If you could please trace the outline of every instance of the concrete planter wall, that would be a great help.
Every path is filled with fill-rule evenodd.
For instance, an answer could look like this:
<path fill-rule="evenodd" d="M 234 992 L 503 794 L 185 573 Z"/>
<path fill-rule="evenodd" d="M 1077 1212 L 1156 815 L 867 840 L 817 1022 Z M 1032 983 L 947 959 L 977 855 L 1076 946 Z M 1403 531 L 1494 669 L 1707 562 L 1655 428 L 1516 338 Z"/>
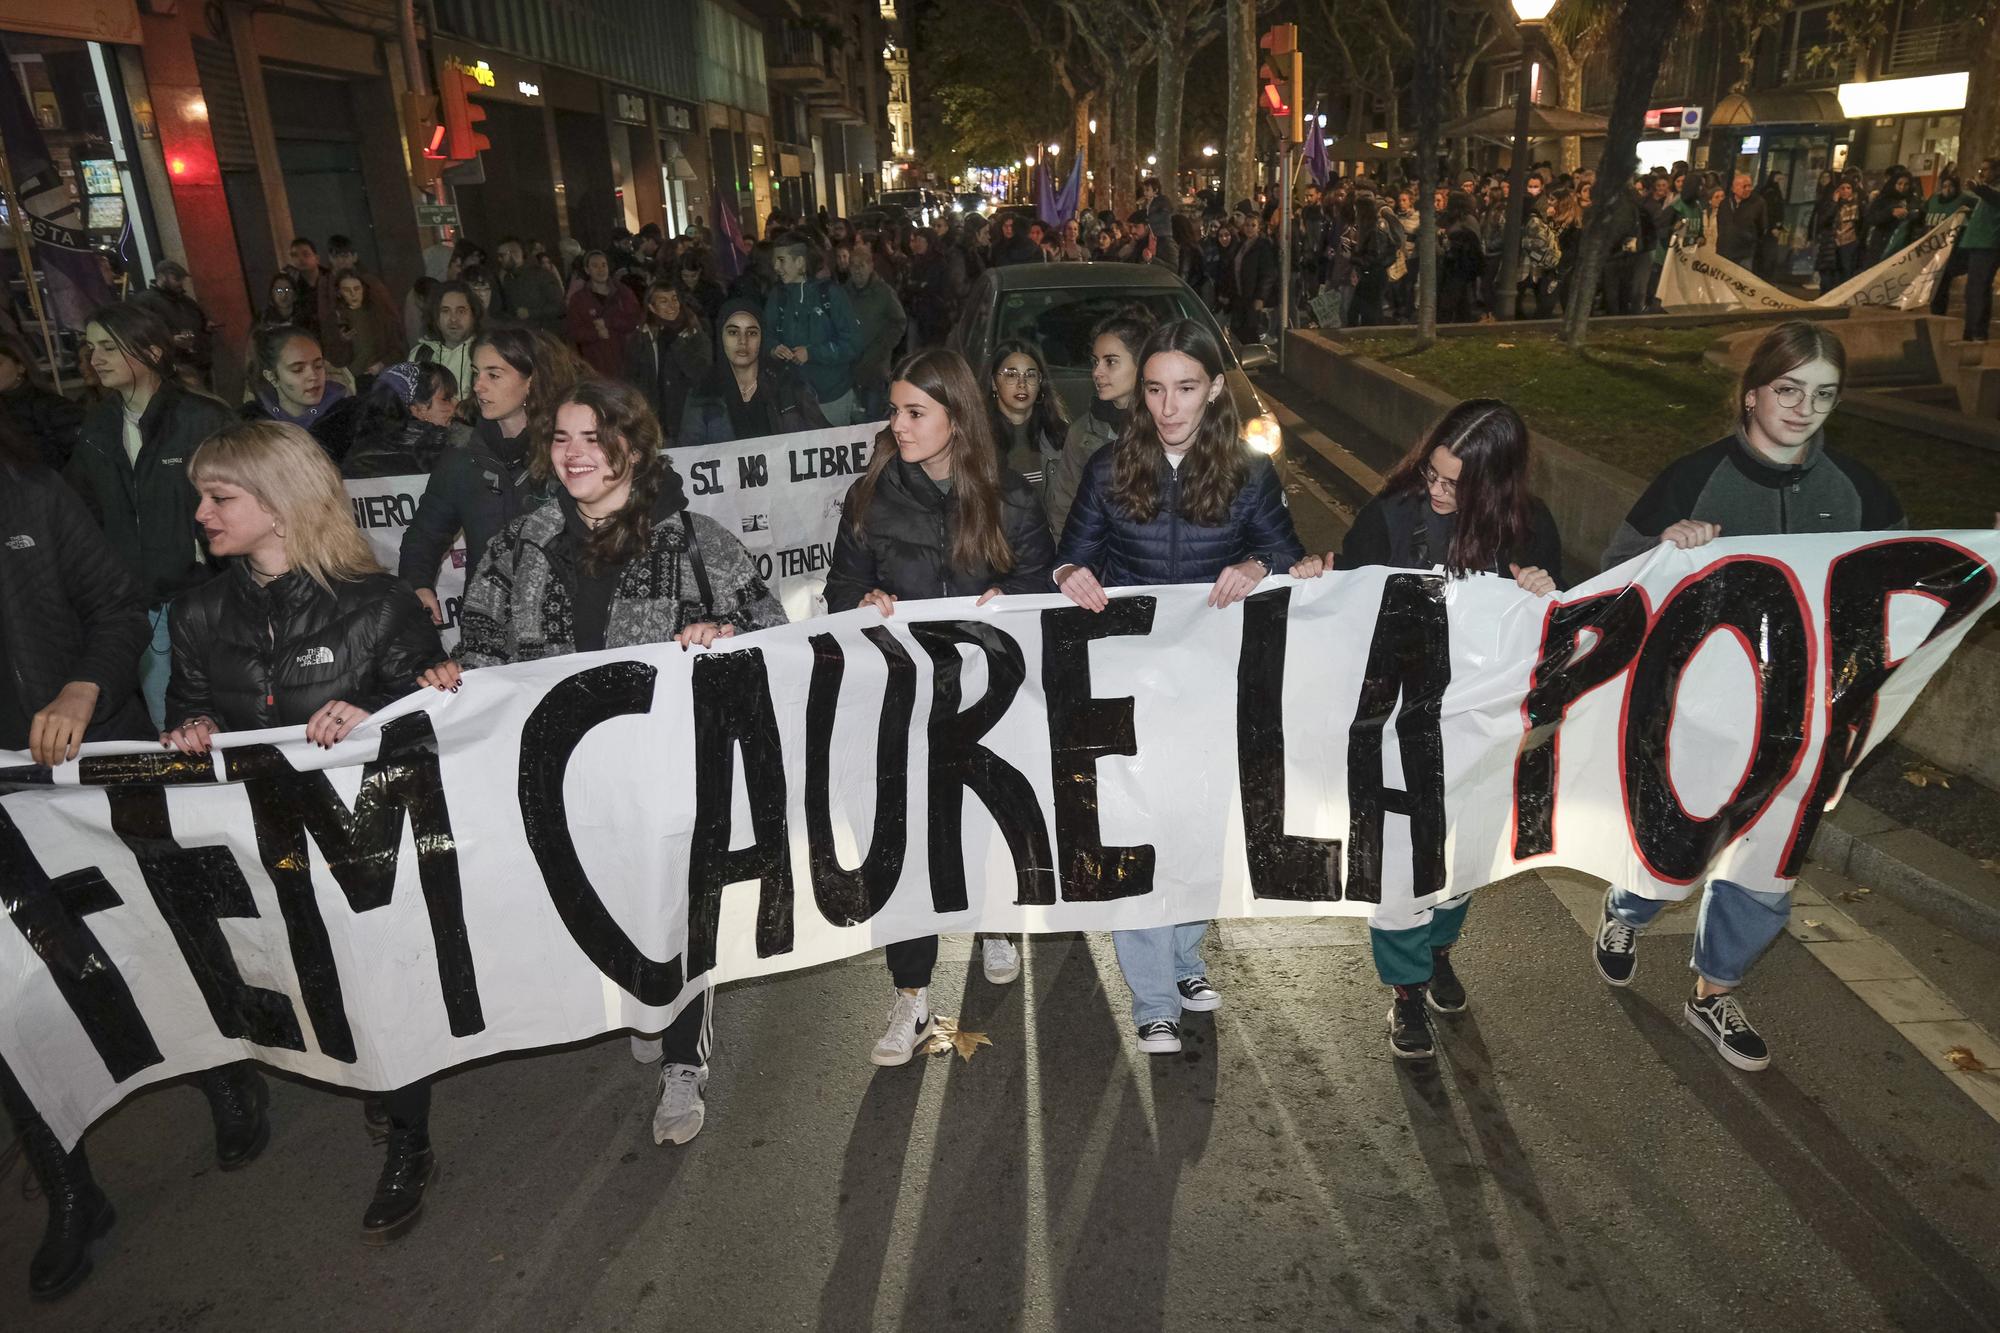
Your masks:
<path fill-rule="evenodd" d="M 1939 766 L 2000 788 L 2000 630 L 1989 616 L 1924 690 L 1898 730 L 1897 739 Z M 1390 440 L 1416 441 L 1457 399 L 1379 361 L 1340 350 L 1337 342 L 1309 330 L 1286 335 L 1287 378 Z M 1533 431 L 1533 488 L 1551 509 L 1562 533 L 1567 575 L 1574 581 L 1597 571 L 1602 550 L 1644 488 L 1645 481 Z"/>

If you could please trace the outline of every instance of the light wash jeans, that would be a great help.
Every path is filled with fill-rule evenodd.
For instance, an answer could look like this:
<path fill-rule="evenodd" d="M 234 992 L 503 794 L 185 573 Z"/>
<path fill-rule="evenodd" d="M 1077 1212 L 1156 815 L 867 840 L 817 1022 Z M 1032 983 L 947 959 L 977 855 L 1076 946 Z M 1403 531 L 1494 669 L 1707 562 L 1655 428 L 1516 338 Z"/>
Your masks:
<path fill-rule="evenodd" d="M 1133 996 L 1133 1019 L 1138 1026 L 1157 1020 L 1179 1021 L 1183 1007 L 1176 982 L 1207 973 L 1198 949 L 1210 923 L 1204 921 L 1141 929 L 1112 931 L 1117 960 Z"/>
<path fill-rule="evenodd" d="M 151 641 L 142 654 L 140 666 L 140 682 L 145 703 L 156 731 L 166 731 L 166 696 L 171 673 L 171 649 L 169 625 L 169 604 L 163 604 L 148 611 L 152 627 Z"/>
<path fill-rule="evenodd" d="M 1695 929 L 1691 968 L 1712 984 L 1730 989 L 1740 985 L 1749 968 L 1785 927 L 1791 908 L 1791 893 L 1754 891 L 1730 881 L 1718 879 L 1705 884 Z M 1613 888 L 1608 909 L 1621 923 L 1642 930 L 1668 905 L 1665 901 L 1646 898 L 1623 888 Z"/>

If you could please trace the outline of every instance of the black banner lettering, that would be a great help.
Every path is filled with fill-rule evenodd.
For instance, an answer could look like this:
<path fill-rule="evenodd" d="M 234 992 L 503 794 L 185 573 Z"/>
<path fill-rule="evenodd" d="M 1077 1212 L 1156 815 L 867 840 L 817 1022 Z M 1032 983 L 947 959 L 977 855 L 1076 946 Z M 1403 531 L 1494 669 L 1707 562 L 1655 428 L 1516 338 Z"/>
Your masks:
<path fill-rule="evenodd" d="M 900 879 L 906 855 L 907 829 L 908 738 L 915 696 L 915 667 L 905 647 L 883 626 L 870 626 L 861 632 L 883 655 L 888 671 L 877 735 L 874 821 L 869 846 L 858 870 L 848 870 L 841 866 L 835 844 L 829 774 L 835 725 L 845 664 L 843 651 L 833 634 L 815 634 L 810 639 L 814 655 L 807 702 L 806 808 L 810 872 L 816 904 L 824 919 L 838 925 L 856 925 L 873 917 L 887 901 Z"/>
<path fill-rule="evenodd" d="M 1283 701 L 1290 588 L 1277 588 L 1246 599 L 1237 681 L 1237 752 L 1249 878 L 1256 897 L 1296 901 L 1335 901 L 1341 897 L 1341 841 L 1290 835 L 1284 833 L 1286 788 Z"/>
<path fill-rule="evenodd" d="M 1445 888 L 1445 813 L 1441 724 L 1441 701 L 1451 675 L 1443 576 L 1393 573 L 1386 578 L 1349 738 L 1347 779 L 1350 810 L 1347 898 L 1354 901 L 1381 902 L 1384 813 L 1399 813 L 1407 818 L 1412 851 L 1412 896 L 1423 897 Z M 1386 788 L 1383 764 L 1383 730 L 1394 713 L 1404 789 Z"/>
<path fill-rule="evenodd" d="M 1099 638 L 1149 634 L 1157 604 L 1152 595 L 1114 598 L 1102 613 L 1071 607 L 1043 611 L 1043 682 L 1052 755 L 1055 817 L 1064 898 L 1074 901 L 1105 901 L 1150 893 L 1154 882 L 1155 848 L 1151 845 L 1108 847 L 1102 843 L 1098 814 L 1096 761 L 1106 755 L 1136 755 L 1135 697 L 1093 698 L 1088 645 Z"/>
<path fill-rule="evenodd" d="M 687 976 L 698 976 L 713 967 L 722 893 L 726 885 L 754 880 L 759 885 L 755 932 L 757 954 L 765 958 L 791 949 L 793 936 L 793 884 L 786 815 L 787 792 L 781 744 L 761 649 L 742 650 L 698 657 L 693 664 L 692 703 L 696 797 L 687 898 L 688 923 Z M 731 850 L 735 752 L 741 749 L 754 843 L 742 849 Z"/>

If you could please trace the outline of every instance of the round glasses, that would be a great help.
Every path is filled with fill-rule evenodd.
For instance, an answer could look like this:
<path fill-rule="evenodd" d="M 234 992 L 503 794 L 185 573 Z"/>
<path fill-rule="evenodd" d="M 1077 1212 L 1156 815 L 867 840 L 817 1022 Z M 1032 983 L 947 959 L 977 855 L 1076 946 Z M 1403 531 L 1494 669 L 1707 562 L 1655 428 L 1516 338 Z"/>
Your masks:
<path fill-rule="evenodd" d="M 1455 496 L 1458 488 L 1457 479 L 1444 477 L 1430 465 L 1426 464 L 1420 468 L 1420 476 L 1427 486 L 1439 488 L 1445 496 Z"/>
<path fill-rule="evenodd" d="M 998 378 L 1011 384 L 1038 384 L 1042 377 L 1041 372 L 1034 369 L 1006 368 L 998 371 Z"/>
<path fill-rule="evenodd" d="M 1802 386 L 1791 383 L 1769 386 L 1776 401 L 1785 408 L 1795 410 L 1807 401 L 1808 391 Z M 1835 387 L 1823 387 L 1810 393 L 1812 412 L 1823 415 L 1830 413 L 1835 407 L 1839 399 L 1839 389 Z"/>

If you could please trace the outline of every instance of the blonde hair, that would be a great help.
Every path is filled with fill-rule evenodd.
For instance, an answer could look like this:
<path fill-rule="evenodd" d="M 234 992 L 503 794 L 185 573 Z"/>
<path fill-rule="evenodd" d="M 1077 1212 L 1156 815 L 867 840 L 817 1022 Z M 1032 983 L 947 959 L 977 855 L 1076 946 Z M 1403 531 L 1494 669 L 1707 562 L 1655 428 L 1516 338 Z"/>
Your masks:
<path fill-rule="evenodd" d="M 284 540 L 289 565 L 330 591 L 333 583 L 385 572 L 358 529 L 340 474 L 311 435 L 296 425 L 259 419 L 232 425 L 214 434 L 198 448 L 188 464 L 189 481 L 198 488 L 214 481 L 242 488 L 274 516 L 276 530 Z"/>

